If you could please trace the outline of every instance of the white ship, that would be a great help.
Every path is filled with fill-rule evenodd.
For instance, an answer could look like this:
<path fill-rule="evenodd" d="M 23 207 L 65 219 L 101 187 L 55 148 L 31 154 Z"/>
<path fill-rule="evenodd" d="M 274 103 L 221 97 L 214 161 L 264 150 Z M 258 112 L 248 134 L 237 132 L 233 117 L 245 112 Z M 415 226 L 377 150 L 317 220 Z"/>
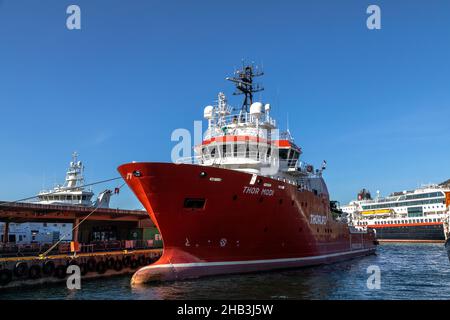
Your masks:
<path fill-rule="evenodd" d="M 411 191 L 396 192 L 386 197 L 380 197 L 377 191 L 377 196 L 374 200 L 368 191 L 364 189 L 358 194 L 358 199 L 340 208 L 347 215 L 351 224 L 359 228 L 371 228 L 375 230 L 378 239 L 383 240 L 426 241 L 443 241 L 445 238 L 443 227 L 444 220 L 447 219 L 447 208 L 450 203 L 450 189 L 437 185 L 427 185 Z"/>
<path fill-rule="evenodd" d="M 102 208 L 108 208 L 110 199 L 111 191 L 107 190 L 101 193 L 95 202 L 90 201 L 94 195 L 91 189 L 86 188 L 84 185 L 84 164 L 78 160 L 78 155 L 75 151 L 72 155 L 73 159 L 70 163 L 66 176 L 64 185 L 58 185 L 51 190 L 43 190 L 38 195 L 38 203 L 43 204 L 75 205 L 90 206 L 94 206 Z"/>
<path fill-rule="evenodd" d="M 76 152 L 72 154 L 72 160 L 69 165 L 63 185 L 58 185 L 50 190 L 42 190 L 37 196 L 37 200 L 35 203 L 47 205 L 58 205 L 81 206 L 108 208 L 111 194 L 111 190 L 106 190 L 99 194 L 98 198 L 94 202 L 92 199 L 94 195 L 93 191 L 85 186 L 84 177 L 84 164 L 78 160 L 78 155 Z M 66 235 L 66 239 L 71 239 L 72 223 L 36 223 L 11 223 L 9 227 L 9 237 L 8 242 L 20 244 L 37 243 L 50 243 L 58 241 L 62 236 Z M 3 239 L 3 223 L 0 223 L 0 239 Z"/>

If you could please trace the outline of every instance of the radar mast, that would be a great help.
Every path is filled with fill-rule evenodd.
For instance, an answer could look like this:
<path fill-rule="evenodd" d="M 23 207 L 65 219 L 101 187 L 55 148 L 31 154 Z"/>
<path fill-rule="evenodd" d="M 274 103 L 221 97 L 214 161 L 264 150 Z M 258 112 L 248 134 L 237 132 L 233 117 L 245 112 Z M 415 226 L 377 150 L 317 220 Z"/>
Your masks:
<path fill-rule="evenodd" d="M 253 94 L 257 92 L 263 91 L 264 89 L 261 85 L 253 82 L 254 77 L 262 76 L 265 73 L 257 67 L 254 63 L 250 64 L 245 64 L 243 60 L 242 69 L 234 71 L 234 77 L 228 77 L 225 79 L 232 82 L 235 84 L 237 91 L 232 94 L 235 95 L 245 95 L 245 96 L 241 110 L 247 112 L 249 112 L 250 107 L 253 102 Z"/>

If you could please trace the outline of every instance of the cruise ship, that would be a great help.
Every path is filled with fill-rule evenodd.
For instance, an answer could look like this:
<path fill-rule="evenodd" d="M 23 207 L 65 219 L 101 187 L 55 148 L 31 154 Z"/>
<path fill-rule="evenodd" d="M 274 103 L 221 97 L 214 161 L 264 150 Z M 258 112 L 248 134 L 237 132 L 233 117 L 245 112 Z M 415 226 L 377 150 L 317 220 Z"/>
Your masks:
<path fill-rule="evenodd" d="M 373 254 L 377 245 L 372 230 L 359 230 L 340 220 L 333 208 L 323 176 L 326 163 L 318 168 L 301 160 L 303 151 L 288 132 L 279 135 L 276 122 L 271 116 L 271 104 L 253 100 L 253 94 L 262 89 L 252 79 L 262 74 L 255 65 L 247 65 L 236 71 L 233 77 L 227 79 L 235 84 L 235 93 L 245 95 L 241 108 L 234 108 L 229 105 L 224 93 L 219 93 L 216 105 L 204 107 L 203 115 L 209 125 L 202 142 L 195 146 L 196 157 L 184 159 L 178 159 L 177 163 L 133 162 L 121 165 L 118 170 L 128 185 L 143 205 L 160 231 L 164 241 L 163 255 L 156 263 L 142 268 L 133 275 L 132 284 L 139 284 L 152 281 L 176 280 L 221 274 L 242 273 L 317 265 Z"/>
<path fill-rule="evenodd" d="M 348 217 L 350 224 L 360 228 L 367 228 L 374 229 L 378 240 L 395 241 L 424 241 L 422 242 L 444 241 L 445 239 L 443 224 L 448 215 L 447 209 L 450 203 L 450 188 L 442 185 L 426 185 L 414 190 L 400 192 L 396 192 L 386 197 L 381 197 L 377 191 L 377 196 L 373 200 L 369 191 L 364 189 L 358 194 L 357 200 L 351 202 L 347 205 L 340 208 Z"/>

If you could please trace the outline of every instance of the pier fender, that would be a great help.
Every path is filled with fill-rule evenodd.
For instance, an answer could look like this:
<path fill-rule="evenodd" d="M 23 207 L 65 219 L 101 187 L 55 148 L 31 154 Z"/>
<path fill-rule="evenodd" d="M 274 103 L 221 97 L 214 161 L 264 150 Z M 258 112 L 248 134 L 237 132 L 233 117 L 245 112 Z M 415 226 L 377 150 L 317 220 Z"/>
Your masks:
<path fill-rule="evenodd" d="M 107 268 L 106 263 L 103 261 L 99 261 L 96 266 L 96 270 L 98 274 L 104 274 L 106 272 Z"/>
<path fill-rule="evenodd" d="M 37 279 L 41 277 L 41 269 L 40 265 L 32 265 L 29 269 L 28 273 L 28 277 L 31 279 Z"/>
<path fill-rule="evenodd" d="M 87 265 L 88 271 L 92 272 L 96 271 L 96 264 L 97 264 L 95 259 L 93 258 L 89 258 L 87 262 Z"/>
<path fill-rule="evenodd" d="M 131 263 L 131 257 L 129 256 L 125 256 L 122 261 L 123 261 L 123 266 L 125 267 L 129 267 Z"/>
<path fill-rule="evenodd" d="M 0 286 L 4 286 L 8 284 L 12 281 L 12 274 L 11 270 L 7 269 L 3 269 L 1 270 L 0 271 Z"/>
<path fill-rule="evenodd" d="M 123 264 L 122 260 L 118 259 L 116 259 L 114 263 L 114 270 L 117 271 L 121 271 L 123 268 Z"/>
<path fill-rule="evenodd" d="M 145 260 L 145 264 L 148 265 L 152 264 L 154 262 L 152 258 L 153 257 L 148 256 L 150 257 L 146 257 Z"/>
<path fill-rule="evenodd" d="M 19 278 L 22 278 L 27 276 L 28 274 L 28 267 L 27 263 L 23 261 L 20 261 L 16 263 L 14 269 L 14 275 Z"/>
<path fill-rule="evenodd" d="M 82 262 L 82 263 L 79 264 L 80 270 L 81 275 L 84 276 L 88 273 L 89 270 L 88 269 L 87 263 Z"/>
<path fill-rule="evenodd" d="M 138 260 L 133 258 L 132 260 L 131 258 L 130 267 L 133 269 L 137 269 L 139 266 L 139 262 Z"/>
<path fill-rule="evenodd" d="M 55 264 L 52 260 L 48 260 L 44 262 L 42 270 L 44 275 L 49 276 L 51 276 L 54 272 L 55 268 Z"/>
<path fill-rule="evenodd" d="M 113 269 L 115 265 L 115 261 L 114 258 L 111 257 L 106 260 L 106 265 L 107 269 Z"/>
<path fill-rule="evenodd" d="M 66 278 L 67 274 L 66 272 L 67 268 L 67 266 L 63 265 L 59 265 L 55 268 L 54 272 L 54 276 L 59 279 L 63 279 Z"/>

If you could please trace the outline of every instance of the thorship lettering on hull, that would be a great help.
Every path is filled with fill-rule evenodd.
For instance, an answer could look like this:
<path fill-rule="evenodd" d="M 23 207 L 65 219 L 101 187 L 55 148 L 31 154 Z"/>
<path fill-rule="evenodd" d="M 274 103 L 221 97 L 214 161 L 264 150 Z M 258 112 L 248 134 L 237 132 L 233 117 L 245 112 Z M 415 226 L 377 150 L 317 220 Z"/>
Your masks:
<path fill-rule="evenodd" d="M 197 156 L 192 159 L 181 159 L 179 163 L 130 163 L 119 166 L 119 172 L 144 206 L 159 229 L 164 240 L 164 251 L 162 257 L 155 263 L 138 270 L 133 277 L 132 283 L 137 284 L 151 281 L 184 279 L 221 274 L 252 272 L 315 265 L 372 254 L 375 250 L 375 239 L 373 231 L 363 231 L 350 227 L 331 210 L 327 187 L 322 177 L 324 167 L 315 171 L 313 166 L 300 162 L 301 149 L 296 145 L 289 133 L 278 136 L 275 122 L 270 116 L 270 105 L 253 101 L 253 93 L 262 89 L 253 83 L 253 77 L 262 74 L 253 66 L 246 66 L 231 78 L 240 93 L 246 96 L 240 113 L 233 114 L 224 94 L 220 92 L 217 106 L 207 106 L 203 113 L 208 122 L 208 129 L 201 145 L 195 147 Z"/>

